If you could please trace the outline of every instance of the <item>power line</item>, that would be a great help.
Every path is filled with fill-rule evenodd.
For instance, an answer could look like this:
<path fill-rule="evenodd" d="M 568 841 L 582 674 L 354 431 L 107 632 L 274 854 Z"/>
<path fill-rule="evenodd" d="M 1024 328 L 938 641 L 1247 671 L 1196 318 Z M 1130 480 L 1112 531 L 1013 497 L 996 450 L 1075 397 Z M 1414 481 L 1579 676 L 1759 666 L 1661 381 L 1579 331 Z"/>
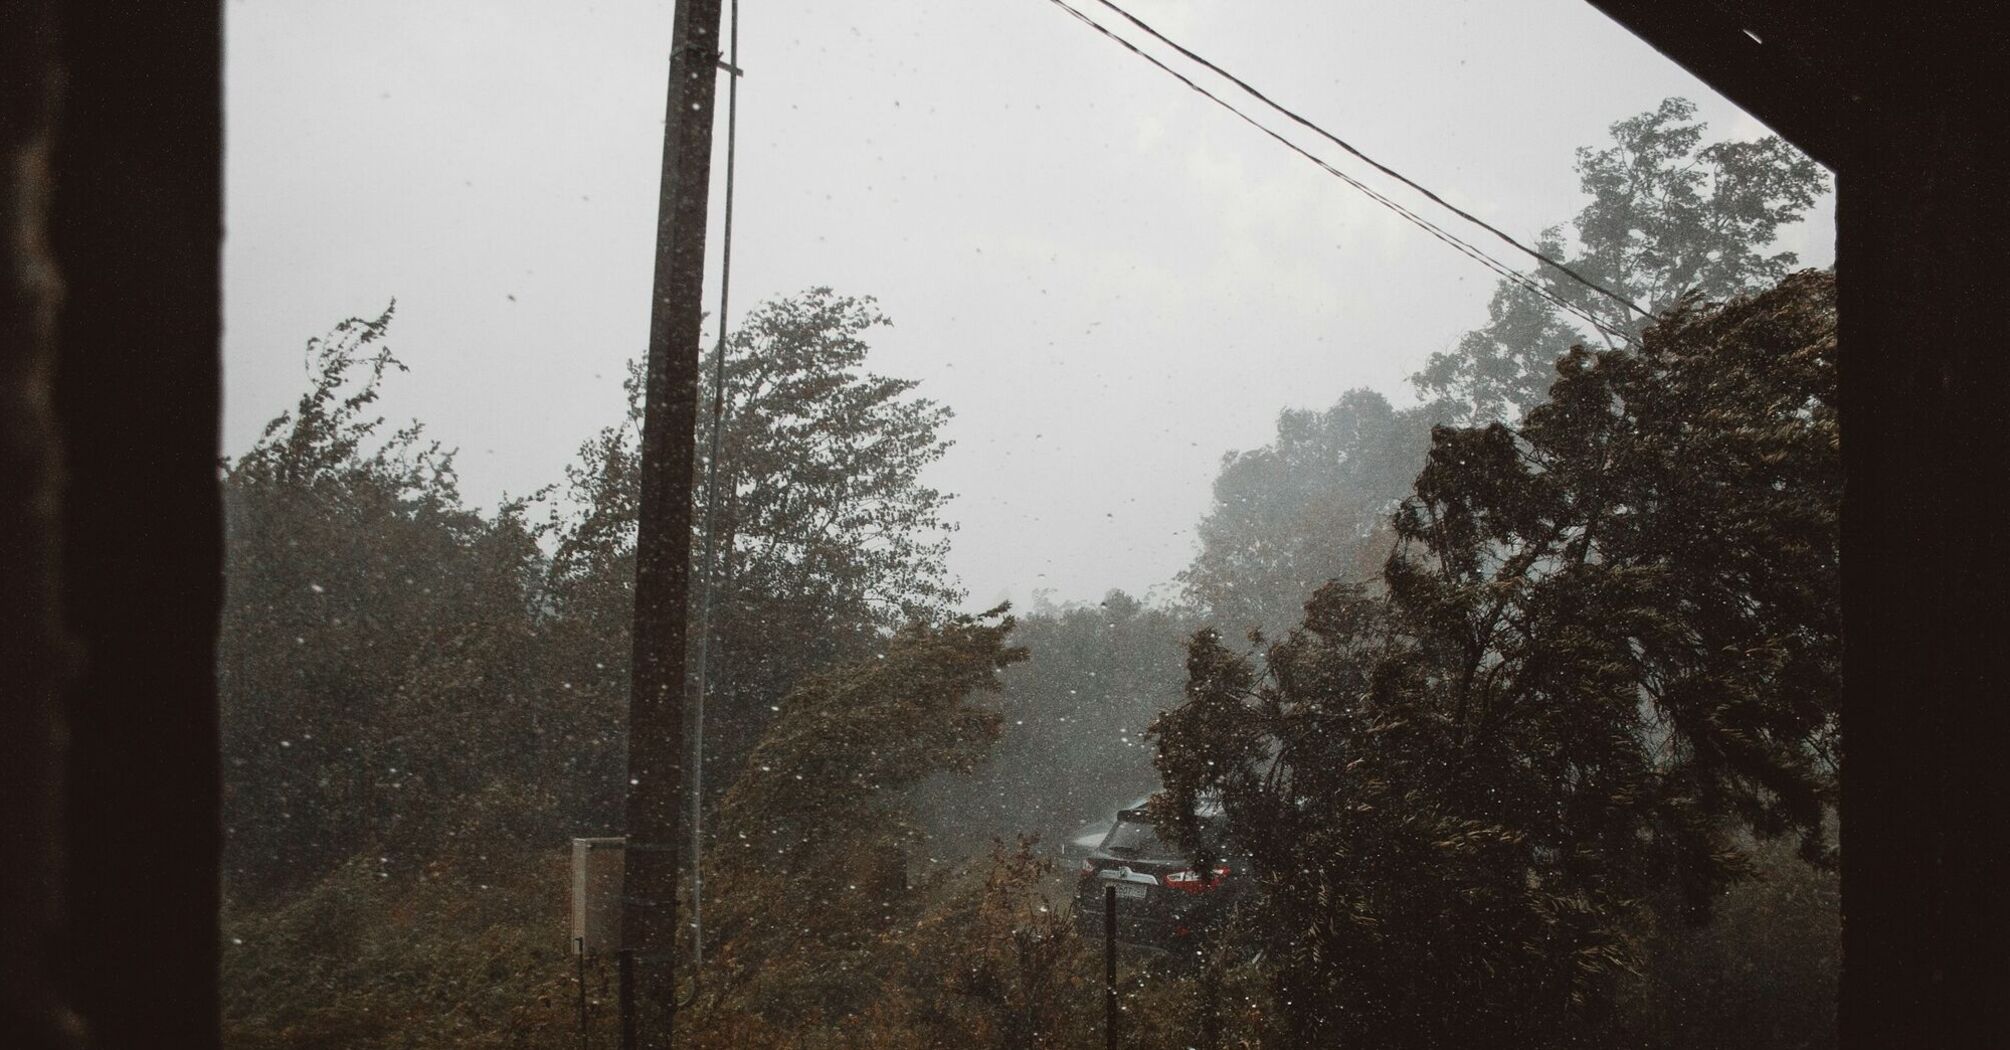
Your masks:
<path fill-rule="evenodd" d="M 1629 343 L 1633 337 L 1554 293 L 1533 278 L 1513 268 L 1328 163 L 1178 71 L 1063 0 L 1049 0 L 1070 15 L 1317 166 L 1428 233 L 1512 283 L 1524 287 L 1609 336 Z M 1167 39 L 1106 0 L 1099 0 L 1170 46 L 1243 87 L 1247 91 L 1376 166 L 1444 204 L 1441 199 L 1363 155 L 1350 146 L 1256 93 L 1251 87 Z M 1525 247 L 1489 225 L 1490 231 L 1576 280 L 1646 316 L 1651 316 L 1623 297 L 1602 288 L 1535 251 Z M 1476 222 L 1480 222 L 1447 203 L 1446 207 Z"/>
<path fill-rule="evenodd" d="M 730 7 L 730 51 L 721 66 L 727 73 L 727 122 L 718 331 L 713 363 L 711 421 L 705 477 L 705 515 L 699 628 L 696 642 L 695 697 L 692 714 L 690 823 L 691 827 L 692 977 L 691 1001 L 695 1001 L 700 987 L 704 957 L 702 844 L 703 840 L 705 704 L 712 680 L 709 664 L 718 557 L 716 541 L 718 516 L 721 437 L 725 415 L 725 382 L 731 269 L 736 155 L 738 82 L 742 74 L 738 60 L 739 0 L 732 0 Z"/>
<path fill-rule="evenodd" d="M 1257 120 L 1062 0 L 1051 1 L 1077 19 L 1288 148 L 1393 212 L 1514 284 L 1524 287 L 1610 336 L 1624 341 L 1630 338 L 1626 333 L 1614 329 L 1586 311 L 1564 300 L 1528 276 L 1517 271 L 1326 162 Z"/>
<path fill-rule="evenodd" d="M 1171 39 L 1110 0 L 1097 1 L 1140 29 L 1184 56 L 1230 81 L 1247 93 L 1291 120 L 1309 129 L 1388 176 L 1398 180 L 1459 217 L 1487 231 L 1518 250 L 1555 269 L 1591 290 L 1601 293 L 1645 318 L 1652 319 L 1652 315 L 1622 294 L 1584 277 L 1560 261 L 1525 245 L 1498 228 L 1447 201 L 1434 192 L 1373 158 L 1315 123 L 1272 99 L 1247 82 Z"/>

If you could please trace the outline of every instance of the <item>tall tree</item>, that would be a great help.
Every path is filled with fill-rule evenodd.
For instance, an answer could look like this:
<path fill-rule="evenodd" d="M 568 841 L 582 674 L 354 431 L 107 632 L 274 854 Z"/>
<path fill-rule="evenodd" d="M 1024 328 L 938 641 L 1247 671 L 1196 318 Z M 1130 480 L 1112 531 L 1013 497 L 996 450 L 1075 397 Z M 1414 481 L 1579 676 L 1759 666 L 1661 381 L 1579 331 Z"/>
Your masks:
<path fill-rule="evenodd" d="M 1173 822 L 1192 842 L 1191 805 L 1205 793 L 1224 798 L 1234 839 L 1252 859 L 1278 923 L 1279 994 L 1299 1035 L 1382 1046 L 1559 1045 L 1592 1040 L 1618 980 L 1636 966 L 1644 900 L 1671 893 L 1677 915 L 1701 919 L 1724 887 L 1750 870 L 1738 833 L 1795 837 L 1808 861 L 1830 862 L 1823 816 L 1834 800 L 1840 658 L 1838 510 L 1841 480 L 1836 408 L 1834 276 L 1803 271 L 1763 294 L 1711 309 L 1687 297 L 1632 350 L 1574 351 L 1560 364 L 1549 398 L 1518 427 L 1439 428 L 1414 494 L 1394 518 L 1400 545 L 1385 566 L 1385 593 L 1332 584 L 1310 602 L 1303 625 L 1256 663 L 1205 633 L 1190 648 L 1188 701 L 1156 727 Z"/>
<path fill-rule="evenodd" d="M 913 623 L 883 639 L 879 651 L 805 677 L 788 695 L 721 803 L 718 840 L 708 859 L 716 901 L 710 933 L 720 944 L 709 990 L 713 1019 L 730 1024 L 732 1012 L 749 1011 L 774 1022 L 797 1024 L 814 1016 L 863 1012 L 880 989 L 870 960 L 879 937 L 894 921 L 913 918 L 914 902 L 907 899 L 907 851 L 924 836 L 904 801 L 904 791 L 937 771 L 973 769 L 997 738 L 1001 715 L 982 700 L 999 686 L 999 671 L 1027 654 L 1007 643 L 1014 622 L 1001 607 L 976 617 L 952 617 L 939 627 Z"/>
<path fill-rule="evenodd" d="M 1489 320 L 1412 377 L 1423 405 L 1397 412 L 1375 392 L 1352 391 L 1323 413 L 1288 409 L 1279 417 L 1276 440 L 1260 449 L 1226 455 L 1215 483 L 1214 502 L 1199 528 L 1201 550 L 1182 577 L 1188 597 L 1219 627 L 1234 634 L 1257 625 L 1275 630 L 1296 621 L 1306 599 L 1328 579 L 1371 580 L 1391 538 L 1386 516 L 1421 470 L 1432 422 L 1472 424 L 1514 420 L 1545 397 L 1558 359 L 1579 343 L 1612 346 L 1598 331 L 1520 282 L 1502 281 L 1489 304 Z M 1653 111 L 1612 124 L 1610 146 L 1577 150 L 1579 183 L 1588 199 L 1566 237 L 1561 226 L 1544 232 L 1539 249 L 1656 314 L 1690 290 L 1718 301 L 1771 285 L 1796 264 L 1795 254 L 1770 248 L 1781 229 L 1800 220 L 1827 183 L 1821 168 L 1777 138 L 1706 143 L 1692 103 L 1670 98 Z M 1623 333 L 1637 334 L 1647 319 L 1547 266 L 1534 275 L 1545 291 Z"/>
<path fill-rule="evenodd" d="M 1571 239 L 1557 226 L 1543 232 L 1538 249 L 1656 316 L 1692 291 L 1716 302 L 1772 285 L 1799 263 L 1795 253 L 1771 249 L 1780 230 L 1801 220 L 1828 183 L 1822 167 L 1777 137 L 1704 144 L 1706 125 L 1696 120 L 1694 103 L 1670 97 L 1654 110 L 1614 123 L 1609 147 L 1578 149 L 1575 167 L 1588 201 L 1571 224 Z M 1576 344 L 1615 345 L 1610 338 L 1521 284 L 1503 280 L 1493 295 L 1486 324 L 1464 336 L 1454 349 L 1435 354 L 1412 382 L 1443 420 L 1467 424 L 1513 419 L 1543 399 L 1555 361 Z M 1650 319 L 1544 265 L 1533 275 L 1550 295 L 1583 311 L 1613 330 L 1635 336 Z"/>
<path fill-rule="evenodd" d="M 308 346 L 313 378 L 294 409 L 273 419 L 249 452 L 222 465 L 229 574 L 217 656 L 225 766 L 226 874 L 233 892 L 257 894 L 319 875 L 355 852 L 440 829 L 451 800 L 466 802 L 501 779 L 536 784 L 528 769 L 565 745 L 536 732 L 531 705 L 541 701 L 529 655 L 533 630 L 532 585 L 542 566 L 535 533 L 517 502 L 485 517 L 461 503 L 450 453 L 424 438 L 417 424 L 389 432 L 370 410 L 389 371 L 403 369 L 384 343 L 393 313 L 350 319 Z M 534 810 L 520 800 L 493 813 L 530 819 Z"/>
<path fill-rule="evenodd" d="M 780 699 L 805 674 L 868 650 L 886 630 L 913 619 L 939 619 L 960 595 L 944 565 L 952 524 L 942 516 L 950 496 L 927 484 L 922 475 L 951 445 L 939 433 L 951 410 L 914 392 L 918 384 L 867 371 L 868 332 L 889 322 L 870 301 L 815 288 L 759 305 L 728 338 L 716 516 L 700 503 L 694 518 L 693 556 L 702 551 L 707 517 L 718 521 L 711 662 L 716 698 L 707 732 L 710 750 L 730 769 L 752 744 Z M 563 524 L 555 561 L 553 593 L 578 631 L 570 660 L 582 687 L 615 697 L 625 692 L 625 613 L 633 562 L 640 386 L 630 375 L 628 418 L 589 441 L 568 476 L 576 515 Z M 711 445 L 709 413 L 700 413 L 699 476 L 703 478 Z"/>
<path fill-rule="evenodd" d="M 1305 600 L 1328 579 L 1369 579 L 1387 550 L 1387 516 L 1408 491 L 1428 442 L 1428 421 L 1418 411 L 1397 411 L 1378 393 L 1358 388 L 1324 411 L 1286 410 L 1279 414 L 1275 441 L 1259 449 L 1225 455 L 1213 487 L 1213 503 L 1198 529 L 1200 552 L 1180 577 L 1188 596 L 1218 626 L 1235 633 L 1260 626 L 1279 631 L 1298 620 Z"/>

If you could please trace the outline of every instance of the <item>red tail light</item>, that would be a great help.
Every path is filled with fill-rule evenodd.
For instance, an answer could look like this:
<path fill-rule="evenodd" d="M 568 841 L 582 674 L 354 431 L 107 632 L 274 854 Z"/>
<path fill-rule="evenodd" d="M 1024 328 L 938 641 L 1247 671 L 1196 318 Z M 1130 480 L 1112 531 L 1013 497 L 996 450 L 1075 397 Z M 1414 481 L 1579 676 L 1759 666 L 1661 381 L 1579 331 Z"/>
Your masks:
<path fill-rule="evenodd" d="M 1204 879 L 1199 872 L 1189 869 L 1166 875 L 1162 881 L 1167 887 L 1191 893 L 1205 892 L 1217 887 L 1231 873 L 1229 867 L 1224 864 L 1214 867 L 1211 878 Z"/>
<path fill-rule="evenodd" d="M 1097 868 L 1093 862 L 1085 859 L 1082 864 L 1079 870 L 1079 875 L 1084 878 L 1092 876 L 1096 872 Z"/>

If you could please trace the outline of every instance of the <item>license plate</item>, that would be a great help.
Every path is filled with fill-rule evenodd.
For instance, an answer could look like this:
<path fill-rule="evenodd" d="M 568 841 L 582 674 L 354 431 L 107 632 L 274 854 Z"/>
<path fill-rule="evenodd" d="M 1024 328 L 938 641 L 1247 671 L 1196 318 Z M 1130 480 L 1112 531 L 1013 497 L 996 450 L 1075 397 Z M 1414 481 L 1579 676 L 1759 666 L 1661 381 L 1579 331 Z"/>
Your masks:
<path fill-rule="evenodd" d="M 1143 899 L 1147 897 L 1148 887 L 1143 884 L 1127 882 L 1119 882 L 1115 884 L 1117 898 L 1123 899 Z"/>

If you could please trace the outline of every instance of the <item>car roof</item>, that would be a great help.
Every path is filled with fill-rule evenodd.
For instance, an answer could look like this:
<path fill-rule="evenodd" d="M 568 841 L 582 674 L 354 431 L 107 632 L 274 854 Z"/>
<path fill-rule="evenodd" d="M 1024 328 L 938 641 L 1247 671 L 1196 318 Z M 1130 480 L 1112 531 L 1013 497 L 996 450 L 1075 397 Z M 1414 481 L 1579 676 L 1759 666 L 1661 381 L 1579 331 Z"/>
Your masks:
<path fill-rule="evenodd" d="M 1149 821 L 1151 817 L 1147 808 L 1152 796 L 1146 796 L 1119 810 L 1118 818 L 1122 820 L 1137 821 Z M 1195 816 L 1203 820 L 1213 821 L 1220 820 L 1224 815 L 1224 809 L 1217 798 L 1203 798 L 1195 808 Z"/>

